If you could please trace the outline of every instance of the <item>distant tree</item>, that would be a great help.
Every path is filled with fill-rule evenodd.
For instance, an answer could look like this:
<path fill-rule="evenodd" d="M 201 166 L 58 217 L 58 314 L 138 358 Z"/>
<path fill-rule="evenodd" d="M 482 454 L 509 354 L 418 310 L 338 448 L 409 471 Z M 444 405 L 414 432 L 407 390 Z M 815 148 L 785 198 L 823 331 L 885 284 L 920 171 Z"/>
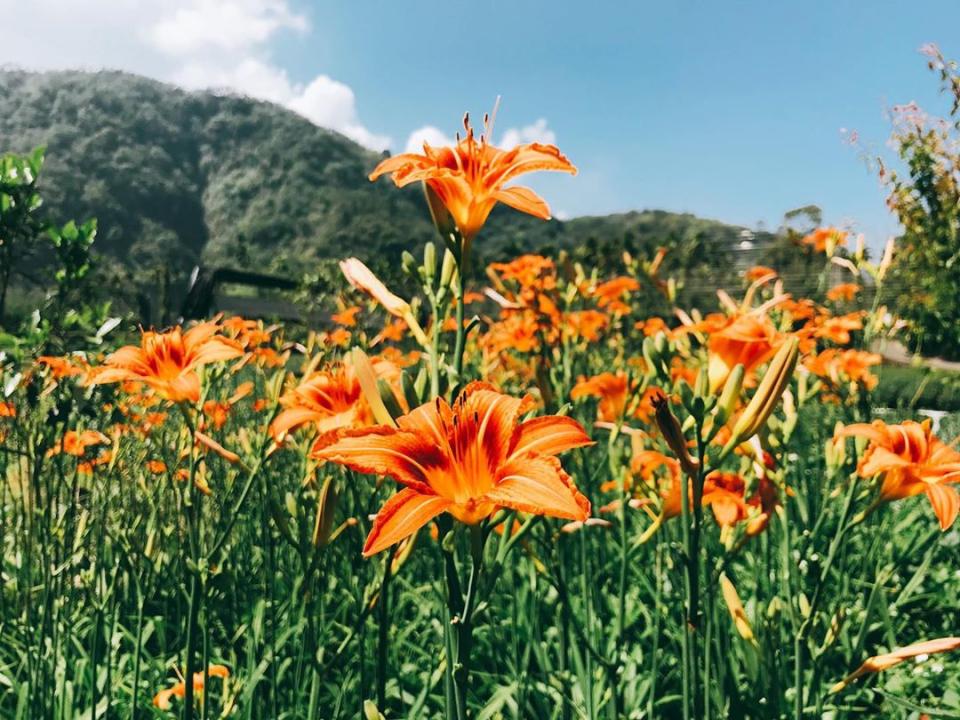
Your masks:
<path fill-rule="evenodd" d="M 942 91 L 953 98 L 948 120 L 927 116 L 914 102 L 894 108 L 893 144 L 905 166 L 902 172 L 880 163 L 880 174 L 889 189 L 888 205 L 898 218 L 903 228 L 903 235 L 899 238 L 893 266 L 893 285 L 899 289 L 898 308 L 900 315 L 907 321 L 912 345 L 921 352 L 960 358 L 960 175 L 960 77 L 956 62 L 946 60 L 935 46 L 923 48 L 931 70 L 939 74 Z"/>
<path fill-rule="evenodd" d="M 46 225 L 40 218 L 39 209 L 42 203 L 37 187 L 37 182 L 43 162 L 44 151 L 42 147 L 25 156 L 10 154 L 0 157 L 0 327 L 4 324 L 7 294 L 15 272 L 29 254 L 35 252 L 38 242 L 44 233 Z"/>

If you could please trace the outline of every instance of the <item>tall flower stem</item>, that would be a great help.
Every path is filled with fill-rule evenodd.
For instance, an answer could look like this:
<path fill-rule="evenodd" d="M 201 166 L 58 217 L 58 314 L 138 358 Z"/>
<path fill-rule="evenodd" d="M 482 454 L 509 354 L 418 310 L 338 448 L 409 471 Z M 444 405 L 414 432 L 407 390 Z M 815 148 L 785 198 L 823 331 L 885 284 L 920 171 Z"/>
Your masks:
<path fill-rule="evenodd" d="M 468 720 L 467 701 L 471 663 L 475 605 L 482 572 L 485 533 L 481 525 L 471 525 L 470 530 L 470 545 L 471 565 L 466 590 L 462 592 L 453 552 L 446 552 L 446 569 L 448 616 L 446 639 L 448 680 L 451 690 L 453 708 L 448 707 L 447 716 L 458 720 Z"/>
<path fill-rule="evenodd" d="M 456 337 L 454 353 L 454 360 L 455 382 L 451 385 L 462 385 L 463 375 L 463 359 L 465 347 L 466 335 L 464 326 L 465 314 L 465 304 L 464 299 L 469 265 L 470 239 L 461 237 L 455 255 L 457 262 L 457 276 L 454 285 L 454 295 L 456 302 L 455 318 L 456 324 Z"/>

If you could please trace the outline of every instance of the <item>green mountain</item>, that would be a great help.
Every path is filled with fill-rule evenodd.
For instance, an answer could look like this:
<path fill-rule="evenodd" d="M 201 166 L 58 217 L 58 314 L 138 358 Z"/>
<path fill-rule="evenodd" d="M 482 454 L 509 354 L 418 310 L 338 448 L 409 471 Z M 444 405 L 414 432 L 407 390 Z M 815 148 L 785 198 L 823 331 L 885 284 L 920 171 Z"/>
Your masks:
<path fill-rule="evenodd" d="M 99 226 L 96 250 L 135 279 L 155 276 L 158 270 L 182 277 L 196 264 L 273 272 L 299 278 L 323 260 L 353 253 L 378 265 L 396 265 L 400 250 L 421 244 L 435 235 L 418 189 L 399 192 L 386 180 L 369 184 L 367 175 L 381 157 L 333 131 L 326 130 L 279 106 L 236 96 L 189 91 L 122 72 L 47 72 L 1 71 L 0 76 L 0 152 L 27 152 L 39 144 L 48 147 L 41 186 L 47 212 L 57 219 L 97 217 Z M 648 254 L 662 243 L 679 249 L 669 260 L 687 273 L 709 273 L 726 266 L 742 229 L 684 214 L 649 211 L 544 223 L 506 209 L 497 209 L 477 246 L 485 260 L 501 259 L 523 251 L 570 249 L 593 260 L 618 257 L 623 249 Z"/>

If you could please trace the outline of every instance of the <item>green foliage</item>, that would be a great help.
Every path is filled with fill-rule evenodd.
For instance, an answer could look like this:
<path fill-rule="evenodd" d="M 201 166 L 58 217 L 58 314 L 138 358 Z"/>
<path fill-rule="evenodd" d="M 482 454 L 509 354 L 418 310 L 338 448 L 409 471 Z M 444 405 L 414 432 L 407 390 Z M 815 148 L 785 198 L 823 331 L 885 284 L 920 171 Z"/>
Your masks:
<path fill-rule="evenodd" d="M 38 211 L 42 202 L 36 186 L 44 158 L 44 150 L 41 146 L 28 155 L 22 156 L 11 154 L 0 157 L 0 326 L 3 322 L 8 289 L 17 266 L 34 249 L 36 240 L 43 230 Z"/>
<path fill-rule="evenodd" d="M 885 366 L 879 374 L 879 382 L 872 395 L 872 401 L 876 406 L 894 408 L 914 408 L 955 412 L 960 411 L 960 374 L 944 371 L 937 371 L 916 367 Z"/>
<path fill-rule="evenodd" d="M 239 97 L 187 92 L 158 82 L 118 72 L 36 72 L 0 71 L 0 146 L 23 151 L 43 141 L 50 150 L 43 183 L 46 204 L 56 216 L 99 218 L 97 249 L 102 255 L 103 273 L 128 277 L 124 290 L 155 288 L 157 275 L 169 273 L 175 285 L 198 263 L 283 274 L 295 278 L 314 272 L 321 260 L 356 254 L 389 283 L 402 280 L 394 259 L 404 249 L 417 250 L 436 235 L 418 187 L 398 193 L 387 179 L 371 184 L 366 177 L 381 157 L 276 105 Z M 563 248 L 581 257 L 619 264 L 623 249 L 639 257 L 651 257 L 661 244 L 671 248 L 663 269 L 680 276 L 694 300 L 713 303 L 714 277 L 732 275 L 730 251 L 742 229 L 688 215 L 649 211 L 545 222 L 499 207 L 476 243 L 476 269 L 493 260 L 510 260 L 522 251 L 556 255 Z"/>
<path fill-rule="evenodd" d="M 945 60 L 938 50 L 930 48 L 930 68 L 939 73 L 943 90 L 955 96 L 949 121 L 931 119 L 912 103 L 895 109 L 894 145 L 905 166 L 904 171 L 886 170 L 881 164 L 881 173 L 890 191 L 888 202 L 904 229 L 893 266 L 895 282 L 901 289 L 897 309 L 910 324 L 911 340 L 917 351 L 955 358 L 960 357 L 960 296 L 957 292 L 958 263 L 960 258 L 960 153 L 957 149 L 960 127 L 960 80 L 955 62 Z"/>

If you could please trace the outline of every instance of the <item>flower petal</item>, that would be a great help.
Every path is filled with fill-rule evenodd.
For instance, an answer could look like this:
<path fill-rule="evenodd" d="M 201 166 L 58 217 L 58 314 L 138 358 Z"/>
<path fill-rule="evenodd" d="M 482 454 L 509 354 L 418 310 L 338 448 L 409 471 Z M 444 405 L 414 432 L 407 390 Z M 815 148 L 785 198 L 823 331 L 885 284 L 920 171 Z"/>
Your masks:
<path fill-rule="evenodd" d="M 421 493 L 406 487 L 389 499 L 377 514 L 363 550 L 363 556 L 368 557 L 379 552 L 411 535 L 435 517 L 451 506 L 451 501 L 436 495 Z"/>
<path fill-rule="evenodd" d="M 546 455 L 555 455 L 570 449 L 591 445 L 593 442 L 578 422 L 567 416 L 545 416 L 532 419 L 519 425 L 514 432 L 511 444 L 511 458 L 524 453 L 532 453 Z"/>
<path fill-rule="evenodd" d="M 501 470 L 499 481 L 493 489 L 485 494 L 484 499 L 522 512 L 551 516 L 566 519 L 584 521 L 590 516 L 590 502 L 576 488 L 555 457 L 539 456 L 524 456 L 510 461 Z"/>
<path fill-rule="evenodd" d="M 928 483 L 925 490 L 941 526 L 941 530 L 945 531 L 951 527 L 960 512 L 960 495 L 955 488 L 942 484 Z"/>
<path fill-rule="evenodd" d="M 447 459 L 436 445 L 430 443 L 428 439 L 413 433 L 382 426 L 346 431 L 338 441 L 313 451 L 314 457 L 335 462 L 346 466 L 357 472 L 387 476 L 422 493 L 433 493 L 429 481 L 430 469 L 448 465 Z"/>
<path fill-rule="evenodd" d="M 551 215 L 549 206 L 540 196 L 528 188 L 519 186 L 497 190 L 492 196 L 497 200 L 515 209 L 545 220 L 550 219 Z"/>

